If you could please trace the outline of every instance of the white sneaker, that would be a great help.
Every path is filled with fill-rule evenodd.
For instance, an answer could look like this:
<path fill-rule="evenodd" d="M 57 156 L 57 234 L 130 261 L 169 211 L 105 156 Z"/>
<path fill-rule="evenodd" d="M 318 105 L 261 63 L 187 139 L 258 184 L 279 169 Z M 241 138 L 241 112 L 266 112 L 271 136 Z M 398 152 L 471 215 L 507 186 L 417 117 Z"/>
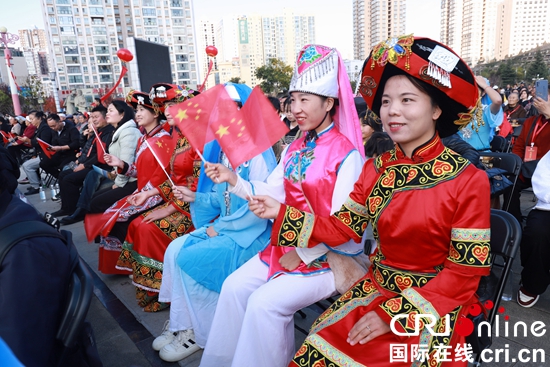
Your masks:
<path fill-rule="evenodd" d="M 152 344 L 152 348 L 156 351 L 160 351 L 164 346 L 171 343 L 174 339 L 177 334 L 177 332 L 173 332 L 169 330 L 169 320 L 166 320 L 161 335 L 154 339 L 154 340 Z"/>
<path fill-rule="evenodd" d="M 169 362 L 176 362 L 185 358 L 192 354 L 201 349 L 194 340 L 194 334 L 193 330 L 187 330 L 183 331 L 179 331 L 174 339 L 171 343 L 164 346 L 160 351 L 159 355 L 162 360 Z"/>

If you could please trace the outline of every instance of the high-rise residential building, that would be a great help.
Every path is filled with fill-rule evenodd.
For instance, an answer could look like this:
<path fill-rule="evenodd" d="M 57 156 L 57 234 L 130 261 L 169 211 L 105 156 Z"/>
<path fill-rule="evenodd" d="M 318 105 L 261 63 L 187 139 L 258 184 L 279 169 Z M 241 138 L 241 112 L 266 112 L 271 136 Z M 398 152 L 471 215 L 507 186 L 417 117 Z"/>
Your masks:
<path fill-rule="evenodd" d="M 26 29 L 18 31 L 19 35 L 19 39 L 21 44 L 21 47 L 25 50 L 29 49 L 46 50 L 48 49 L 48 46 L 46 38 L 46 32 L 42 29 L 35 28 L 33 29 Z"/>
<path fill-rule="evenodd" d="M 57 75 L 57 84 L 62 92 L 78 89 L 110 88 L 116 81 L 122 68 L 121 62 L 116 55 L 117 50 L 126 47 L 128 38 L 132 37 L 169 46 L 172 70 L 172 83 L 196 85 L 198 80 L 196 41 L 194 31 L 193 0 L 41 0 L 42 9 L 46 27 L 46 35 Z M 121 87 L 138 87 L 132 80 L 129 72 L 122 82 Z"/>
<path fill-rule="evenodd" d="M 217 46 L 219 52 L 216 58 L 217 66 L 215 83 L 223 83 L 234 77 L 238 77 L 252 87 L 259 83 L 255 75 L 257 67 L 265 65 L 270 58 L 276 58 L 288 65 L 293 65 L 298 52 L 306 44 L 315 43 L 315 18 L 311 16 L 294 14 L 293 10 L 284 8 L 280 15 L 258 15 L 226 16 L 216 23 L 208 21 L 201 21 L 198 38 L 202 48 L 210 44 Z M 201 65 L 202 70 L 206 70 L 208 63 L 207 57 L 199 54 L 199 58 L 203 58 Z M 209 87 L 213 79 L 209 78 L 208 85 Z"/>
<path fill-rule="evenodd" d="M 263 27 L 262 16 L 258 15 L 250 15 L 246 16 L 238 17 L 238 45 L 240 64 L 240 79 L 250 86 L 255 86 L 258 82 L 255 73 L 256 69 L 265 64 L 263 41 Z"/>
<path fill-rule="evenodd" d="M 516 55 L 523 51 L 527 51 L 550 41 L 550 27 L 548 26 L 550 19 L 550 5 L 547 0 L 503 0 L 498 5 L 495 38 L 496 47 L 495 54 L 496 59 L 500 60 L 510 56 Z"/>
<path fill-rule="evenodd" d="M 52 67 L 48 51 L 48 44 L 46 38 L 46 32 L 42 29 L 35 28 L 33 29 L 18 30 L 22 50 L 27 64 L 29 75 L 37 75 L 46 81 L 49 77 L 49 72 L 52 68 Z"/>
<path fill-rule="evenodd" d="M 405 34 L 406 26 L 406 0 L 389 0 L 385 1 L 375 0 L 353 0 L 353 18 L 354 56 L 355 59 L 365 59 L 376 44 L 391 37 Z"/>
<path fill-rule="evenodd" d="M 500 0 L 441 0 L 441 42 L 448 45 L 463 58 L 471 67 L 481 62 L 486 62 L 495 58 L 495 36 L 497 21 L 497 6 Z"/>
<path fill-rule="evenodd" d="M 207 46 L 213 45 L 217 48 L 218 52 L 217 56 L 212 59 L 213 63 L 213 67 L 209 77 L 206 81 L 206 89 L 216 84 L 228 82 L 231 78 L 240 76 L 238 57 L 237 29 L 238 25 L 237 16 L 232 16 L 228 15 L 215 22 L 208 20 L 200 20 L 197 32 L 198 57 L 202 78 L 204 79 L 207 73 L 210 59 L 206 54 L 205 50 Z"/>

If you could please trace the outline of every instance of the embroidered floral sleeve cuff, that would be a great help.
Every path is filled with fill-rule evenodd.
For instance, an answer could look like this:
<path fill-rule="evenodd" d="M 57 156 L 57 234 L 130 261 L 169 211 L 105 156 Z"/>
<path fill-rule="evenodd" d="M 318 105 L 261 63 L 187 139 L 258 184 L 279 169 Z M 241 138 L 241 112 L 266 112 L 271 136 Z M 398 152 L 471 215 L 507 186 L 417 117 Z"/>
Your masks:
<path fill-rule="evenodd" d="M 277 242 L 273 245 L 288 247 L 297 247 L 306 248 L 310 239 L 315 219 L 314 215 L 300 211 L 298 209 L 281 204 L 281 205 L 274 229 L 275 236 L 272 235 L 272 243 L 274 238 Z"/>
<path fill-rule="evenodd" d="M 282 204 L 274 225 L 271 240 L 273 246 L 297 247 L 302 248 L 313 247 L 320 243 L 324 243 L 332 247 L 340 245 L 352 239 L 357 243 L 361 240 L 368 223 L 368 219 L 365 207 L 348 198 L 339 211 L 327 218 L 316 216 Z"/>

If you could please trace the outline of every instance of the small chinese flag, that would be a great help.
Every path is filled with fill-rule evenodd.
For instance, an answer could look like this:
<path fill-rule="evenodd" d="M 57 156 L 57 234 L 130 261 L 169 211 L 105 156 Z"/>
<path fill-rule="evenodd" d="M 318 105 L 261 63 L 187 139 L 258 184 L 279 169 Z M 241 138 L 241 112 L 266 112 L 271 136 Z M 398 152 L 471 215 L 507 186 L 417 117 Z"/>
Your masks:
<path fill-rule="evenodd" d="M 248 98 L 242 109 L 235 112 L 231 119 L 218 120 L 211 124 L 210 128 L 229 160 L 235 170 L 241 164 L 251 159 L 267 150 L 289 131 L 288 127 L 281 121 L 278 114 L 272 105 L 265 96 L 259 86 L 256 86 Z"/>
<path fill-rule="evenodd" d="M 152 155 L 153 155 L 157 163 L 157 167 L 147 167 L 153 169 L 150 180 L 154 187 L 165 181 L 167 178 L 173 183 L 167 170 L 170 170 L 170 162 L 177 140 L 173 139 L 169 136 L 162 136 L 164 137 L 147 139 L 146 138 L 145 142 Z"/>
<path fill-rule="evenodd" d="M 170 162 L 174 148 L 174 144 L 176 141 L 170 137 L 163 139 L 148 139 L 147 144 L 150 149 L 155 157 L 157 162 L 164 168 L 169 167 Z"/>
<path fill-rule="evenodd" d="M 3 131 L 0 131 L 1 136 L 2 135 L 4 143 L 9 143 L 11 139 L 15 138 L 15 135 L 11 133 L 7 133 Z"/>
<path fill-rule="evenodd" d="M 128 204 L 128 203 L 125 197 L 116 203 L 115 210 L 109 210 L 103 213 L 92 213 L 86 214 L 84 221 L 84 227 L 88 241 L 91 242 L 99 235 L 106 237 L 110 232 L 116 223 L 120 213 Z M 133 194 L 137 193 L 136 189 Z"/>
<path fill-rule="evenodd" d="M 118 212 L 116 213 L 100 213 L 86 214 L 84 221 L 84 226 L 86 235 L 88 242 L 92 242 L 98 235 L 107 236 L 114 226 L 116 222 L 116 218 L 118 217 Z"/>
<path fill-rule="evenodd" d="M 48 158 L 50 158 L 56 153 L 48 148 L 52 147 L 51 146 L 51 145 L 39 138 L 37 138 L 37 141 L 43 152 Z"/>
<path fill-rule="evenodd" d="M 226 118 L 237 110 L 237 106 L 231 99 L 225 90 L 224 86 L 220 84 L 197 96 L 171 107 L 169 111 L 174 118 L 175 123 L 186 138 L 195 149 L 202 151 L 205 144 L 213 140 L 214 136 L 210 132 L 208 127 L 211 122 L 220 119 Z"/>

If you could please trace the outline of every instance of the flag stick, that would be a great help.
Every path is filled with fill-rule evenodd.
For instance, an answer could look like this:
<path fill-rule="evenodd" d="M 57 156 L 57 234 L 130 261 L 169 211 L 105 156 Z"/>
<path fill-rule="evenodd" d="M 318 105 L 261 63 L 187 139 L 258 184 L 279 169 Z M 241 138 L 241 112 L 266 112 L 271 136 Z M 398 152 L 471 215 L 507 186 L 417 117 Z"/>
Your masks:
<path fill-rule="evenodd" d="M 90 122 L 89 124 L 94 132 L 96 140 L 97 139 L 99 139 L 99 135 L 93 124 L 93 122 Z M 107 154 L 103 145 L 100 140 L 99 145 L 100 145 L 102 150 L 105 156 L 106 153 Z"/>
<path fill-rule="evenodd" d="M 145 142 L 147 146 L 153 155 L 159 165 L 163 171 L 166 175 L 169 181 L 171 182 L 172 186 L 175 186 L 175 184 L 172 180 L 170 176 L 167 172 L 162 164 L 162 163 L 150 145 L 147 139 L 145 139 Z"/>
<path fill-rule="evenodd" d="M 205 166 L 208 163 L 198 149 L 195 149 L 196 152 L 201 159 Z M 219 181 L 217 177 L 215 179 L 216 183 L 219 183 Z"/>

